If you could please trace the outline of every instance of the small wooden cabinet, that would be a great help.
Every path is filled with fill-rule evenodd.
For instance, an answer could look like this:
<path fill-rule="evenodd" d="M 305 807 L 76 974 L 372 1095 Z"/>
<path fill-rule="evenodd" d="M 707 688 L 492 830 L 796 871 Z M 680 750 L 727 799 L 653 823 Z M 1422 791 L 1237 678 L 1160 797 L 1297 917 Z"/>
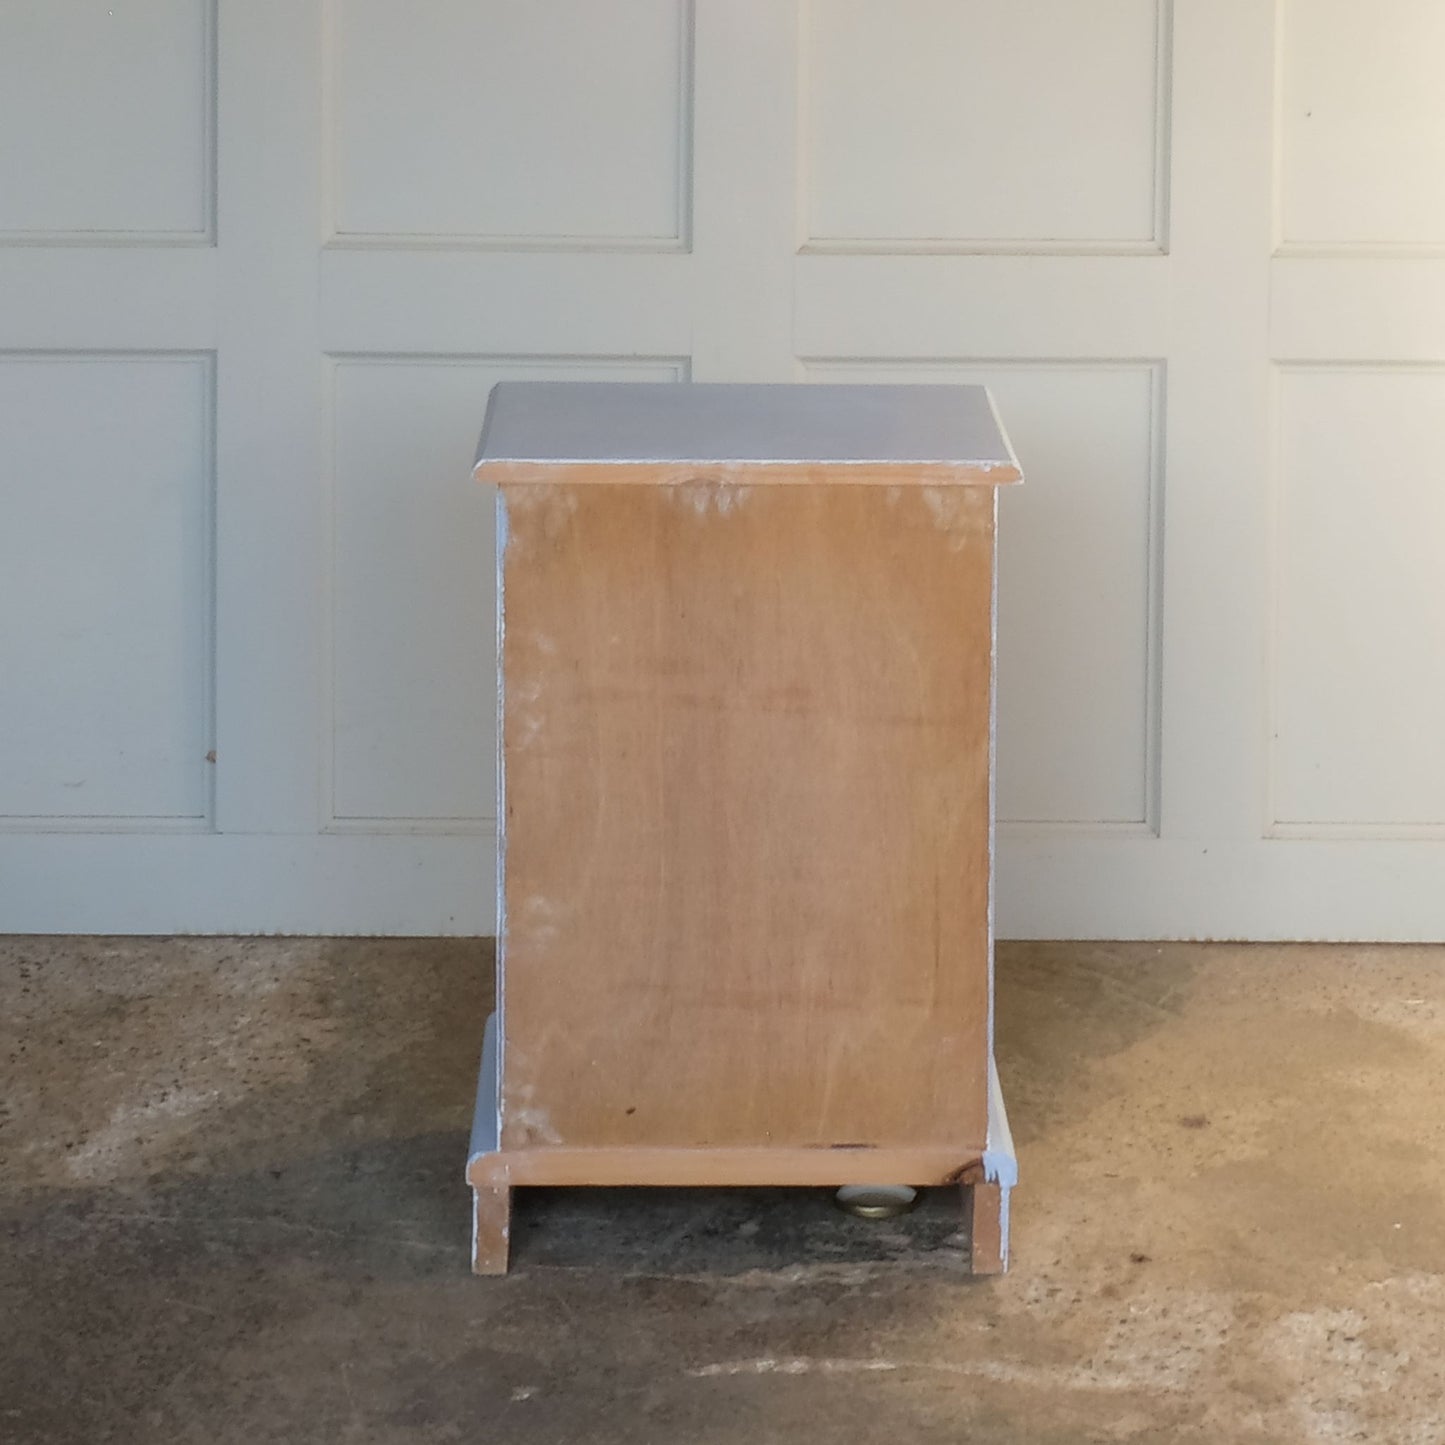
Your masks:
<path fill-rule="evenodd" d="M 511 1188 L 521 1185 L 962 1185 L 978 1272 L 1005 1267 L 1014 1161 L 992 1058 L 992 880 L 996 489 L 1021 473 L 983 387 L 503 383 L 492 392 L 475 475 L 496 486 L 499 667 L 498 987 L 487 1031 L 467 1179 L 475 1193 L 474 1269 L 506 1270 Z"/>

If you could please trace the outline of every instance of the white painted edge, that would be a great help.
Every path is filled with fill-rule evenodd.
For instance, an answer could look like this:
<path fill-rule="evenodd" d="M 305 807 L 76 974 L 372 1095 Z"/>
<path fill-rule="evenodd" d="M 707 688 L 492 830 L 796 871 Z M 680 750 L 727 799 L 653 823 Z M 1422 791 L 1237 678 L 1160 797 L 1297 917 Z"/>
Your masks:
<path fill-rule="evenodd" d="M 1014 1187 L 1018 1181 L 1018 1168 L 1014 1144 L 1003 1098 L 995 1061 L 989 1058 L 988 1122 L 983 1164 L 986 1182 L 998 1184 L 1005 1189 Z"/>
<path fill-rule="evenodd" d="M 1024 474 L 1015 449 L 1007 430 L 1004 425 L 996 400 L 989 386 L 984 385 L 983 390 L 998 434 L 1003 443 L 1008 459 L 1006 463 L 997 463 L 992 465 L 1011 465 L 1018 473 L 1022 481 Z"/>
<path fill-rule="evenodd" d="M 475 1106 L 468 1153 L 468 1167 L 481 1156 L 498 1152 L 500 1133 L 497 1106 L 498 1093 L 497 1042 L 497 1016 L 494 1011 L 488 1018 L 485 1027 Z"/>
<path fill-rule="evenodd" d="M 986 1182 L 998 1184 L 1001 1193 L 1000 1216 L 1000 1249 L 1003 1268 L 1008 1268 L 1010 1236 L 1010 1190 L 1018 1184 L 1019 1173 L 1015 1149 L 995 1062 L 991 1052 L 989 1063 L 988 1098 L 988 1126 L 982 1163 Z"/>
<path fill-rule="evenodd" d="M 682 467 L 716 470 L 734 470 L 811 467 L 846 470 L 852 468 L 863 469 L 925 467 L 972 470 L 985 474 L 1001 470 L 1020 471 L 1009 440 L 1005 435 L 1004 442 L 1010 457 L 982 459 L 949 457 L 855 457 L 839 458 L 803 457 L 722 458 L 677 454 L 662 456 L 609 456 L 605 458 L 570 458 L 516 454 L 480 457 L 474 464 L 473 476 L 485 482 L 482 472 L 490 466 L 529 465 L 557 468 Z M 671 484 L 695 484 L 695 479 L 679 479 Z M 485 446 L 486 434 L 484 430 L 481 445 Z"/>
<path fill-rule="evenodd" d="M 468 1169 L 481 1156 L 498 1152 L 500 1146 L 502 1091 L 501 1060 L 504 955 L 506 943 L 505 866 L 505 830 L 506 808 L 504 754 L 505 691 L 503 666 L 505 631 L 504 560 L 509 538 L 509 518 L 505 498 L 499 488 L 495 498 L 495 570 L 497 670 L 496 787 L 496 931 L 493 1006 L 485 1025 L 477 1091 L 468 1152 Z M 471 1259 L 474 1269 L 478 1259 L 479 1212 L 474 1188 L 471 1227 Z"/>
<path fill-rule="evenodd" d="M 500 1137 L 498 1060 L 497 1053 L 497 1015 L 494 1011 L 489 1017 L 485 1026 L 475 1106 L 468 1152 L 468 1167 L 483 1155 L 497 1152 Z M 474 1207 L 471 1212 L 471 1261 L 476 1265 L 478 1244 L 478 1210 Z M 473 1189 L 474 1205 L 477 1192 Z"/>
<path fill-rule="evenodd" d="M 506 695 L 504 666 L 506 621 L 505 556 L 510 540 L 510 519 L 505 495 L 499 487 L 495 494 L 495 569 L 496 677 L 497 681 L 495 775 L 496 819 L 495 850 L 496 926 L 493 1015 L 496 1025 L 497 1072 L 496 1081 L 497 1137 L 500 1138 L 502 1103 L 502 1057 L 505 1035 L 505 971 L 508 936 L 506 898 L 506 829 L 507 805 L 505 755 Z"/>
<path fill-rule="evenodd" d="M 988 813 L 988 865 L 986 905 L 987 992 L 986 1045 L 990 1061 L 994 1052 L 995 1017 L 996 878 L 997 862 L 997 741 L 998 719 L 997 695 L 999 587 L 998 566 L 998 536 L 999 510 L 998 493 L 994 492 L 992 510 L 989 674 Z"/>
<path fill-rule="evenodd" d="M 997 676 L 999 587 L 998 560 L 999 503 L 996 491 L 993 500 L 992 574 L 990 608 L 989 727 L 987 940 L 988 994 L 987 999 L 988 1099 L 987 1130 L 982 1164 L 986 1181 L 1000 1186 L 1000 1253 L 1003 1270 L 1008 1268 L 1010 1241 L 1010 1191 L 1018 1182 L 1018 1165 L 994 1056 L 997 832 Z M 1016 469 L 1023 475 L 990 388 L 983 388 L 996 425 Z"/>
<path fill-rule="evenodd" d="M 985 481 L 994 472 L 1012 472 L 1006 482 L 1022 481 L 1022 470 L 989 387 L 978 383 L 925 385 L 911 390 L 982 391 L 1003 455 L 991 447 L 989 456 L 962 456 L 957 453 L 902 456 L 881 450 L 871 455 L 801 455 L 796 452 L 780 456 L 699 455 L 685 450 L 653 450 L 643 455 L 617 454 L 566 457 L 552 450 L 541 455 L 514 447 L 504 451 L 490 452 L 500 390 L 517 386 L 580 385 L 575 383 L 498 383 L 490 391 L 472 470 L 473 479 L 484 482 L 491 480 L 484 474 L 491 465 L 545 467 L 555 469 L 594 468 L 694 468 L 718 471 L 817 468 L 874 469 L 881 467 L 937 468 L 952 472 L 969 470 Z M 802 387 L 797 383 L 742 384 L 737 390 L 807 390 L 817 394 L 818 387 Z M 733 389 L 733 384 L 686 382 L 681 390 L 712 391 Z M 831 390 L 871 391 L 881 389 L 867 384 L 834 383 Z M 662 383 L 623 383 L 618 389 L 651 388 Z M 957 485 L 957 479 L 939 477 L 937 485 Z M 659 484 L 674 484 L 697 479 L 667 478 Z M 589 389 L 618 383 L 579 383 Z"/>

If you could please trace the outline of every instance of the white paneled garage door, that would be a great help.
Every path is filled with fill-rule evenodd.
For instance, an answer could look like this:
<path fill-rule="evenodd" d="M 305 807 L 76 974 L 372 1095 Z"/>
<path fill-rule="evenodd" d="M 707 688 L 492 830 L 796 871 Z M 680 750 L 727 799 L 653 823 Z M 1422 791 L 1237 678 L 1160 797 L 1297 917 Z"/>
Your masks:
<path fill-rule="evenodd" d="M 1445 10 L 1438 0 L 334 0 L 0 0 L 0 928 L 90 931 L 490 932 L 493 720 L 490 505 L 466 477 L 489 386 L 500 378 L 987 381 L 1013 431 L 1029 487 L 1002 500 L 999 924 L 1004 935 L 1445 938 Z"/>

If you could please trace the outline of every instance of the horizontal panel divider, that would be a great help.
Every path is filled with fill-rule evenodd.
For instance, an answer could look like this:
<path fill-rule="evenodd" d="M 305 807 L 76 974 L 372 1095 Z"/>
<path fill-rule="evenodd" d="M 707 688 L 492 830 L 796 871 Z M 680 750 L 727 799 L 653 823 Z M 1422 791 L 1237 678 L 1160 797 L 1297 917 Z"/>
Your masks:
<path fill-rule="evenodd" d="M 321 253 L 321 328 L 323 349 L 333 352 L 457 352 L 508 355 L 686 355 L 691 353 L 695 322 L 691 255 L 504 253 L 337 249 Z"/>
<path fill-rule="evenodd" d="M 947 357 L 997 356 L 1159 357 L 1168 351 L 1170 264 L 1169 257 L 957 256 L 850 256 L 799 256 L 796 277 L 796 339 L 799 352 L 805 356 Z"/>
<path fill-rule="evenodd" d="M 1382 259 L 1378 258 L 1276 258 L 1271 263 L 1270 355 L 1282 361 L 1333 361 L 1426 362 L 1445 361 L 1445 258 Z"/>
<path fill-rule="evenodd" d="M 0 249 L 0 335 L 6 350 L 195 351 L 216 349 L 218 333 L 215 299 L 220 256 L 209 246 L 186 249 L 100 246 L 88 247 Z"/>

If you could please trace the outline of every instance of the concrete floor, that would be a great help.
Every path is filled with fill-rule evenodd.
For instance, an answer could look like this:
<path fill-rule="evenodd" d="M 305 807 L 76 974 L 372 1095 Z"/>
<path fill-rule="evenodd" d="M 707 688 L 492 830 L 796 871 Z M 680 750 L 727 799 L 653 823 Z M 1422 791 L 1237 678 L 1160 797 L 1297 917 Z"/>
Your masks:
<path fill-rule="evenodd" d="M 1106 1441 L 1433 1444 L 1445 1440 L 1445 952 L 1439 949 L 1116 945 L 1004 945 L 999 954 L 999 1062 L 1021 1155 L 1013 1273 L 993 1282 L 966 1278 L 947 1198 L 883 1227 L 840 1217 L 819 1192 L 561 1191 L 520 1195 L 512 1276 L 484 1282 L 466 1274 L 467 1195 L 460 1182 L 490 967 L 487 946 L 472 942 L 7 939 L 0 953 L 0 1441 L 225 1445 L 229 1442 L 700 1442 L 989 1442 L 1037 1445 Z"/>

